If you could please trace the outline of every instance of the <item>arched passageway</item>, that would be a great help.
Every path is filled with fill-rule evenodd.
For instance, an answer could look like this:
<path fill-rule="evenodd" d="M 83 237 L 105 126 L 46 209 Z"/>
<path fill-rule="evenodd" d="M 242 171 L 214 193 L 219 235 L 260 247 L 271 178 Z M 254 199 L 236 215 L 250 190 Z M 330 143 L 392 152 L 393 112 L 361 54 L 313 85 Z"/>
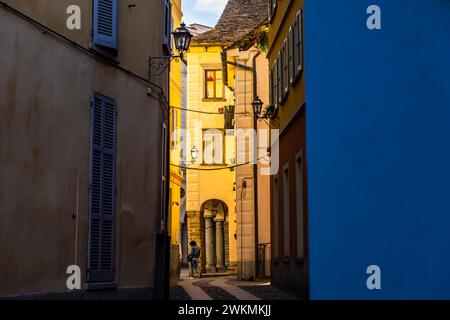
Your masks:
<path fill-rule="evenodd" d="M 202 249 L 203 256 L 202 263 L 204 271 L 208 273 L 225 272 L 229 261 L 229 232 L 227 215 L 228 217 L 228 207 L 223 201 L 217 200 L 208 200 L 203 204 L 201 209 L 202 227 L 201 231 L 204 245 Z"/>

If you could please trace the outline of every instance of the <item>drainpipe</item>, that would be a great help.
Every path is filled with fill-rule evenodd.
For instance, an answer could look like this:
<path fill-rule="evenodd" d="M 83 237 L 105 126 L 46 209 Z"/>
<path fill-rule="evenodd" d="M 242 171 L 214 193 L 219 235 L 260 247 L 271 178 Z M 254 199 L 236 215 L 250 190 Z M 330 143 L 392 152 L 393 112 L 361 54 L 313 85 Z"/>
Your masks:
<path fill-rule="evenodd" d="M 259 149 L 257 145 L 256 151 L 256 155 L 254 155 L 256 162 L 254 165 L 254 216 L 255 226 L 254 224 L 255 232 L 254 230 L 255 236 L 255 277 L 257 277 L 259 264 L 258 258 L 259 240 L 259 222 L 258 218 L 259 212 L 259 207 L 258 184 L 258 161 L 256 160 L 259 156 Z M 257 59 L 262 53 L 258 51 L 258 52 L 253 58 L 253 100 L 256 100 L 257 94 L 258 85 L 257 78 L 257 70 L 256 65 Z M 258 133 L 257 128 L 258 119 L 254 115 L 254 128 L 256 132 L 256 139 L 255 144 L 258 140 Z"/>

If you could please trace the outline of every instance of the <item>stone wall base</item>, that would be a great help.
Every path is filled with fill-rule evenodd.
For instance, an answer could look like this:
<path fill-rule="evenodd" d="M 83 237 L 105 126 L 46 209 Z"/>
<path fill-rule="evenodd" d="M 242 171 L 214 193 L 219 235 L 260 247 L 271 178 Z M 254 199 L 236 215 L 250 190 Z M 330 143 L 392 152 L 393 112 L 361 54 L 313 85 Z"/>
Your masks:
<path fill-rule="evenodd" d="M 296 296 L 301 299 L 308 299 L 309 291 L 307 265 L 305 262 L 296 260 L 297 259 L 281 259 L 272 261 L 271 272 L 271 284 L 276 287 L 285 292 Z"/>

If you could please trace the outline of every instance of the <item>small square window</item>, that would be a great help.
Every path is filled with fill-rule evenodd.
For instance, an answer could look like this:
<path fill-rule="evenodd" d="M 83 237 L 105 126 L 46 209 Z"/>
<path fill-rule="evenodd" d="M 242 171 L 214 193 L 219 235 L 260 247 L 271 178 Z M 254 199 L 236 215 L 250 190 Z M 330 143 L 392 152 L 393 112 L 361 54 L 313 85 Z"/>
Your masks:
<path fill-rule="evenodd" d="M 224 90 L 223 71 L 221 70 L 206 70 L 205 73 L 205 99 L 223 99 L 224 97 Z"/>

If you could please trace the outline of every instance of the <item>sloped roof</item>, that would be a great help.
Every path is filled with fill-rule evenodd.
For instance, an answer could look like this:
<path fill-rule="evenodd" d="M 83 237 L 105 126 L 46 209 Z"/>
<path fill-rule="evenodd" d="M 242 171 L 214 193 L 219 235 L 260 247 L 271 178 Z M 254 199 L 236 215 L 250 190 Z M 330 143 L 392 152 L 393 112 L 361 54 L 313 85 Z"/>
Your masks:
<path fill-rule="evenodd" d="M 191 24 L 187 27 L 192 35 L 195 36 L 197 36 L 205 32 L 212 30 L 214 28 L 207 26 L 196 23 L 192 23 L 194 24 Z"/>
<path fill-rule="evenodd" d="M 198 44 L 219 43 L 223 44 L 236 43 L 249 35 L 258 27 L 268 22 L 267 0 L 229 0 L 217 24 L 213 30 L 204 33 L 193 38 L 193 42 Z"/>

